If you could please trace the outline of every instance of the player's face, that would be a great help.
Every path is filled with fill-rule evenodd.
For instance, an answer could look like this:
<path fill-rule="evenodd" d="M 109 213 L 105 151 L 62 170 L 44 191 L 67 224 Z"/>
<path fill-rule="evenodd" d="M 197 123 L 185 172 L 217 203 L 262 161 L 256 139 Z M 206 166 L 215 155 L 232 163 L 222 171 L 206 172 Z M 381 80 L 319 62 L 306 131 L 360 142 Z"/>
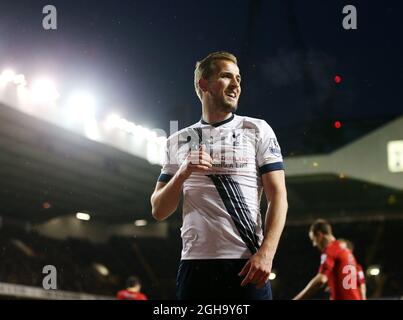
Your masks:
<path fill-rule="evenodd" d="M 235 112 L 237 108 L 238 104 L 239 97 L 241 92 L 241 85 L 240 87 L 241 78 L 238 66 L 234 63 L 230 61 L 226 60 L 220 60 L 215 63 L 216 68 L 216 72 L 208 81 L 208 90 L 210 94 L 213 104 L 221 111 L 228 112 Z"/>
<path fill-rule="evenodd" d="M 312 243 L 314 247 L 318 248 L 320 250 L 322 249 L 321 242 L 321 233 L 316 234 L 316 236 L 313 232 L 309 232 L 309 238 L 310 238 Z"/>

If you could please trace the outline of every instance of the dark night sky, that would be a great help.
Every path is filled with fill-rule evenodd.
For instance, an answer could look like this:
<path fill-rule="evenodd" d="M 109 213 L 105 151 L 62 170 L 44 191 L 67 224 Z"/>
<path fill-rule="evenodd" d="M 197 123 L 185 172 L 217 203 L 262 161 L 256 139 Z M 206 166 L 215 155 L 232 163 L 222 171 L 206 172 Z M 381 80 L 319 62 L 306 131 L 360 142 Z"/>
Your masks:
<path fill-rule="evenodd" d="M 47 74 L 56 80 L 63 98 L 75 89 L 86 88 L 94 94 L 100 114 L 117 110 L 131 121 L 169 130 L 169 120 L 179 120 L 180 127 L 196 122 L 200 117 L 200 105 L 193 88 L 194 63 L 212 51 L 227 50 L 238 56 L 243 78 L 243 90 L 238 114 L 263 117 L 275 128 L 313 120 L 316 112 L 329 112 L 329 96 L 332 103 L 332 113 L 339 118 L 361 118 L 402 114 L 401 86 L 403 79 L 402 21 L 400 15 L 403 8 L 401 1 L 327 1 L 320 0 L 226 1 L 80 1 L 65 1 L 14 0 L 0 2 L 0 68 L 11 67 L 25 74 L 29 80 L 40 74 Z M 42 29 L 42 7 L 47 4 L 54 4 L 58 11 L 58 28 L 55 32 Z M 358 30 L 345 31 L 342 27 L 342 7 L 348 4 L 356 5 L 358 13 Z M 334 74 L 341 74 L 343 83 L 336 86 L 333 80 Z"/>

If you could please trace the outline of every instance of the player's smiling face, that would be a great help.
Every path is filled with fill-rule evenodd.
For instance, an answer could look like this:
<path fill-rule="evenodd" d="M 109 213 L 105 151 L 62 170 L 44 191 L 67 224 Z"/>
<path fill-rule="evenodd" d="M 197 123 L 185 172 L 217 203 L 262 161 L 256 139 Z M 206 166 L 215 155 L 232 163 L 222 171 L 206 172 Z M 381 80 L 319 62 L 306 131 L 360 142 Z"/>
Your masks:
<path fill-rule="evenodd" d="M 215 62 L 216 71 L 214 75 L 209 78 L 208 83 L 208 90 L 210 94 L 213 104 L 217 106 L 221 111 L 230 112 L 235 112 L 237 108 L 240 95 L 241 91 L 241 85 L 240 87 L 241 78 L 238 66 L 234 63 L 228 60 L 220 60 Z"/>

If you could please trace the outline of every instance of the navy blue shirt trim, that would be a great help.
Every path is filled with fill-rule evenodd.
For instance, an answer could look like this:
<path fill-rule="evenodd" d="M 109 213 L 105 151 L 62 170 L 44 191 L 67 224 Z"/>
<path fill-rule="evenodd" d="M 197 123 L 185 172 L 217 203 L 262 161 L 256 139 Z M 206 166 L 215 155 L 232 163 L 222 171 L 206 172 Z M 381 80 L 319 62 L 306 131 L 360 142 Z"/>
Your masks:
<path fill-rule="evenodd" d="M 158 182 L 163 182 L 168 183 L 173 176 L 174 175 L 166 174 L 161 174 L 158 178 Z"/>
<path fill-rule="evenodd" d="M 283 162 L 277 162 L 273 163 L 264 165 L 263 166 L 259 168 L 259 172 L 261 176 L 262 175 L 268 172 L 279 170 L 284 170 L 284 166 Z"/>
<path fill-rule="evenodd" d="M 210 125 L 214 127 L 217 127 L 224 124 L 229 122 L 233 120 L 234 118 L 234 114 L 232 114 L 231 117 L 223 121 L 212 124 L 207 122 L 202 119 L 201 118 L 201 123 L 203 124 Z"/>

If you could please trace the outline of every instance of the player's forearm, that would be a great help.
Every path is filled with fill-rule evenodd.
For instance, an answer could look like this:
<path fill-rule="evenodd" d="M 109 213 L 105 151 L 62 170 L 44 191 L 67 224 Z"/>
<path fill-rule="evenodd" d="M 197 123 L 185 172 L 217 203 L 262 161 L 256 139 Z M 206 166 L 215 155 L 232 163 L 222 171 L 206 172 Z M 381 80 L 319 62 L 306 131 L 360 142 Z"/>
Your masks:
<path fill-rule="evenodd" d="M 319 279 L 320 276 L 318 275 L 314 277 L 308 284 L 294 299 L 295 300 L 307 299 L 311 297 L 313 295 L 322 287 L 324 283 Z"/>
<path fill-rule="evenodd" d="M 172 178 L 164 187 L 160 189 L 155 191 L 151 197 L 152 213 L 153 216 L 156 220 L 161 221 L 169 217 L 177 209 L 182 191 L 183 184 L 186 179 L 187 178 L 177 172 Z"/>
<path fill-rule="evenodd" d="M 365 284 L 361 284 L 360 287 L 360 289 L 362 300 L 366 300 L 367 299 L 366 296 L 366 286 Z"/>
<path fill-rule="evenodd" d="M 266 213 L 265 228 L 264 239 L 261 246 L 259 252 L 264 254 L 273 259 L 276 252 L 281 235 L 285 224 L 288 207 L 287 196 L 285 191 L 278 191 L 271 196 L 271 200 L 268 208 Z"/>

